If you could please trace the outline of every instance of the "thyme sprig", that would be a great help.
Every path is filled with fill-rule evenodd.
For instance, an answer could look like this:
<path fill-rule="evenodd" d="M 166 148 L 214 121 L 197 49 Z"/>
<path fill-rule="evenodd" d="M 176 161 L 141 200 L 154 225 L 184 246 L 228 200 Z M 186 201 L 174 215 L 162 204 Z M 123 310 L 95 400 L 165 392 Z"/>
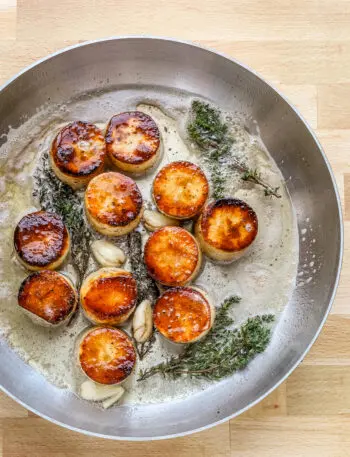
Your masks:
<path fill-rule="evenodd" d="M 219 111 L 208 104 L 198 100 L 194 100 L 191 107 L 191 121 L 187 127 L 189 138 L 204 152 L 207 159 L 212 163 L 211 172 L 211 177 L 213 184 L 213 197 L 216 199 L 224 197 L 225 185 L 225 180 L 220 166 L 223 160 L 231 152 L 234 138 L 230 132 L 227 124 L 223 122 Z M 278 191 L 280 187 L 273 187 L 262 179 L 261 174 L 257 169 L 252 169 L 242 162 L 234 158 L 230 155 L 231 166 L 242 173 L 241 179 L 263 187 L 265 196 L 273 196 L 277 198 L 282 198 Z"/>
<path fill-rule="evenodd" d="M 242 180 L 251 182 L 262 187 L 263 187 L 265 196 L 273 196 L 277 198 L 281 198 L 281 194 L 279 192 L 279 186 L 274 187 L 267 183 L 263 181 L 261 177 L 261 173 L 255 168 L 255 169 L 244 166 L 239 162 L 234 159 L 233 164 L 234 167 L 242 172 L 241 178 Z"/>
<path fill-rule="evenodd" d="M 229 312 L 233 305 L 239 302 L 240 298 L 236 296 L 232 296 L 225 300 L 217 312 L 213 327 L 206 337 L 199 342 L 188 345 L 182 354 L 173 357 L 162 363 L 145 370 L 140 370 L 138 382 L 160 373 L 165 378 L 175 379 L 183 375 L 196 378 L 202 378 L 212 380 L 218 380 L 231 375 L 235 372 L 244 368 L 258 354 L 265 350 L 270 340 L 271 334 L 270 324 L 274 320 L 274 316 L 270 314 L 257 316 L 247 319 L 241 327 L 232 329 L 233 319 L 229 316 Z"/>
<path fill-rule="evenodd" d="M 136 350 L 140 360 L 143 360 L 146 355 L 152 352 L 154 344 L 156 340 L 156 338 L 154 332 L 153 332 L 151 336 L 147 341 L 143 343 L 139 343 L 134 340 L 134 344 L 136 348 Z"/>
<path fill-rule="evenodd" d="M 82 200 L 78 194 L 70 187 L 59 180 L 52 171 L 49 161 L 49 157 L 46 151 L 42 156 L 37 170 L 34 175 L 34 186 L 33 197 L 37 199 L 42 209 L 48 211 L 61 215 L 71 235 L 71 261 L 79 276 L 79 283 L 81 283 L 87 269 L 90 254 L 90 250 L 89 246 L 91 238 L 91 232 L 85 220 Z"/>

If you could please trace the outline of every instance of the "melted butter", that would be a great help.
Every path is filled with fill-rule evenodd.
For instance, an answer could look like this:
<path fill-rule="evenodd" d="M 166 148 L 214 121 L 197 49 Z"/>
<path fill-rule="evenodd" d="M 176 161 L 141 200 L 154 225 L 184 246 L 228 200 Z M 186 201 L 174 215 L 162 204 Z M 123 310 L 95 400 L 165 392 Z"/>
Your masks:
<path fill-rule="evenodd" d="M 186 116 L 192 99 L 190 94 L 145 88 L 121 90 L 84 98 L 56 109 L 43 111 L 16 130 L 11 131 L 6 142 L 0 149 L 1 170 L 0 175 L 0 220 L 2 228 L 0 235 L 0 328 L 9 343 L 20 356 L 53 383 L 62 388 L 77 391 L 84 378 L 76 366 L 75 346 L 78 336 L 89 324 L 80 312 L 69 328 L 51 330 L 36 326 L 21 312 L 16 303 L 18 287 L 28 273 L 13 259 L 12 238 L 14 226 L 22 215 L 33 210 L 31 175 L 35 168 L 37 158 L 50 147 L 51 141 L 62 126 L 73 120 L 89 120 L 104 129 L 110 117 L 119 112 L 136 108 L 152 116 L 161 130 L 163 153 L 160 163 L 144 175 L 135 178 L 148 208 L 154 208 L 150 194 L 152 181 L 157 170 L 167 163 L 176 160 L 188 160 L 204 167 L 208 177 L 210 171 L 202 161 L 196 149 L 185 141 Z M 235 136 L 234 153 L 262 171 L 265 179 L 275 186 L 280 186 L 281 199 L 265 197 L 261 188 L 242 182 L 236 172 L 223 168 L 223 173 L 227 175 L 227 194 L 244 200 L 256 210 L 259 222 L 259 230 L 257 238 L 249 253 L 238 261 L 229 265 L 218 265 L 206 260 L 195 284 L 203 288 L 211 297 L 214 304 L 218 305 L 230 294 L 242 295 L 242 302 L 232 311 L 237 324 L 254 314 L 269 312 L 279 314 L 287 303 L 295 283 L 298 259 L 298 237 L 293 208 L 278 168 L 266 150 L 259 137 L 248 134 L 244 128 L 242 119 L 234 119 L 231 113 L 225 113 Z M 138 361 L 135 373 L 123 384 L 128 392 L 123 398 L 124 402 L 139 403 L 170 401 L 192 395 L 208 387 L 208 382 L 183 378 L 175 381 L 167 381 L 157 375 L 141 383 L 137 383 L 137 374 L 140 368 L 145 369 L 162 361 L 171 355 L 180 351 L 181 347 L 166 341 L 157 335 L 153 350 L 142 362 Z M 75 275 L 69 262 L 62 268 L 66 274 Z M 138 230 L 142 233 L 144 243 L 149 235 L 141 225 Z M 91 258 L 89 273 L 98 267 Z M 129 323 L 125 330 L 131 331 Z"/>

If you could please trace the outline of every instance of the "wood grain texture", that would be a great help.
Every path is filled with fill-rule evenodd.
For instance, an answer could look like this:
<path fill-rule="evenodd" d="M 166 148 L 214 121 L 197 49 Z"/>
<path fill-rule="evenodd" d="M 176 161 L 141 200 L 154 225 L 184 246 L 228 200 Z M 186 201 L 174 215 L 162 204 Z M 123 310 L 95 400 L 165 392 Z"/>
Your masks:
<path fill-rule="evenodd" d="M 318 124 L 319 129 L 350 129 L 350 104 L 348 103 L 350 96 L 350 84 L 334 84 L 330 85 L 326 84 L 320 86 L 318 90 L 318 105 L 319 107 Z"/>
<path fill-rule="evenodd" d="M 279 417 L 270 417 L 247 419 L 243 416 L 230 424 L 231 448 L 232 455 L 243 457 L 273 457 L 277 456 L 290 457 L 345 457 L 350 455 L 349 444 L 350 446 L 349 419 L 340 416 L 335 418 L 324 415 L 307 417 L 295 415 L 283 418 Z"/>
<path fill-rule="evenodd" d="M 125 455 L 132 456 L 152 457 L 188 455 L 195 457 L 230 457 L 230 425 L 227 423 L 199 434 L 174 440 L 170 440 L 144 443 L 115 442 L 108 440 L 97 439 L 66 430 L 39 418 L 28 418 L 20 420 L 9 419 L 3 422 L 4 441 L 3 446 L 3 456 L 12 457 L 65 457 L 69 456 L 80 457 L 95 457 L 99 455 L 105 455 L 109 457 L 117 457 Z"/>
<path fill-rule="evenodd" d="M 350 195 L 350 0 L 230 0 L 163 0 L 135 1 L 119 0 L 0 0 L 0 84 L 34 61 L 61 48 L 81 41 L 119 34 L 153 34 L 193 40 L 215 48 L 251 66 L 265 78 L 274 84 L 300 111 L 317 133 L 335 173 L 344 209 L 345 225 L 345 255 L 341 280 L 336 300 L 330 316 L 318 340 L 299 368 L 265 400 L 238 418 L 206 432 L 171 441 L 142 443 L 112 442 L 94 439 L 55 426 L 27 411 L 4 394 L 0 394 L 0 457 L 93 457 L 97 455 L 164 456 L 224 457 L 229 456 L 252 457 L 307 457 L 344 457 L 350 455 Z"/>

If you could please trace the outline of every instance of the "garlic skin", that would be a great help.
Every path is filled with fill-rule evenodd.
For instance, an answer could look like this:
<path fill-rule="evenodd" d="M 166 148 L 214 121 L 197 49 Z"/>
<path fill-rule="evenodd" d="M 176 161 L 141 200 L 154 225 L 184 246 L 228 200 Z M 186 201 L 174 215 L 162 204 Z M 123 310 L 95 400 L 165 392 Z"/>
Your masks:
<path fill-rule="evenodd" d="M 153 315 L 151 303 L 150 301 L 146 299 L 141 302 L 137 307 L 134 313 L 133 320 L 133 334 L 135 341 L 139 343 L 143 343 L 147 341 L 150 337 L 152 333 L 153 327 Z"/>
<path fill-rule="evenodd" d="M 114 404 L 119 401 L 119 400 L 124 394 L 125 390 L 120 386 L 118 386 L 119 388 L 119 392 L 103 401 L 102 405 L 105 410 Z"/>
<path fill-rule="evenodd" d="M 143 222 L 146 229 L 153 232 L 163 227 L 168 226 L 179 226 L 179 221 L 175 219 L 170 218 L 156 211 L 146 210 L 145 210 L 143 214 Z"/>
<path fill-rule="evenodd" d="M 78 274 L 72 264 L 68 264 L 64 272 L 63 270 L 62 273 L 66 275 L 70 281 L 74 286 L 74 287 L 78 288 L 79 282 Z"/>
<path fill-rule="evenodd" d="M 117 385 L 101 385 L 89 380 L 82 382 L 80 389 L 80 395 L 83 399 L 91 401 L 101 401 L 114 398 L 118 395 L 118 399 L 124 394 L 125 390 L 121 386 Z M 112 404 L 117 400 L 114 400 Z"/>
<path fill-rule="evenodd" d="M 91 249 L 95 258 L 100 265 L 108 267 L 116 266 L 116 267 L 120 266 L 125 262 L 126 258 L 124 252 L 120 248 L 109 242 L 101 239 L 102 240 L 97 240 L 93 241 L 91 245 Z"/>

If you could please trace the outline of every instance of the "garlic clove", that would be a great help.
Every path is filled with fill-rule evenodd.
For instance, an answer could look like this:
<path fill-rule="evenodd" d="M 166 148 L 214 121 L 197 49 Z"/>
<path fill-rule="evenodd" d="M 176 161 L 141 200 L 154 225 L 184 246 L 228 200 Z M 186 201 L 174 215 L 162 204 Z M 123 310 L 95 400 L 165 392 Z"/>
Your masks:
<path fill-rule="evenodd" d="M 124 390 L 121 386 L 117 385 L 101 385 L 94 382 L 90 380 L 87 380 L 82 383 L 80 390 L 80 395 L 83 399 L 93 401 L 101 401 L 114 396 L 120 393 L 121 388 L 123 394 Z"/>
<path fill-rule="evenodd" d="M 194 224 L 192 220 L 187 220 L 189 221 L 185 221 L 182 226 L 184 229 L 191 233 L 193 233 L 193 228 Z"/>
<path fill-rule="evenodd" d="M 122 386 L 118 386 L 119 388 L 119 392 L 103 401 L 102 406 L 106 409 L 108 408 L 120 400 L 120 399 L 123 395 L 125 391 Z"/>
<path fill-rule="evenodd" d="M 126 258 L 124 252 L 120 248 L 109 242 L 104 240 L 95 240 L 91 245 L 92 252 L 96 260 L 103 266 L 120 266 L 125 262 Z"/>
<path fill-rule="evenodd" d="M 143 214 L 143 220 L 145 228 L 150 231 L 154 231 L 166 226 L 177 226 L 179 225 L 179 221 L 168 217 L 156 211 L 146 210 L 145 210 Z"/>
<path fill-rule="evenodd" d="M 76 287 L 78 287 L 79 281 L 78 275 L 76 269 L 70 264 L 68 264 L 65 271 L 62 271 L 63 274 L 67 274 L 66 275 L 72 284 Z"/>
<path fill-rule="evenodd" d="M 143 300 L 137 307 L 134 314 L 133 319 L 133 335 L 135 340 L 139 343 L 143 343 L 147 341 L 150 337 L 152 333 L 153 327 L 153 316 L 151 302 L 148 300 Z"/>

